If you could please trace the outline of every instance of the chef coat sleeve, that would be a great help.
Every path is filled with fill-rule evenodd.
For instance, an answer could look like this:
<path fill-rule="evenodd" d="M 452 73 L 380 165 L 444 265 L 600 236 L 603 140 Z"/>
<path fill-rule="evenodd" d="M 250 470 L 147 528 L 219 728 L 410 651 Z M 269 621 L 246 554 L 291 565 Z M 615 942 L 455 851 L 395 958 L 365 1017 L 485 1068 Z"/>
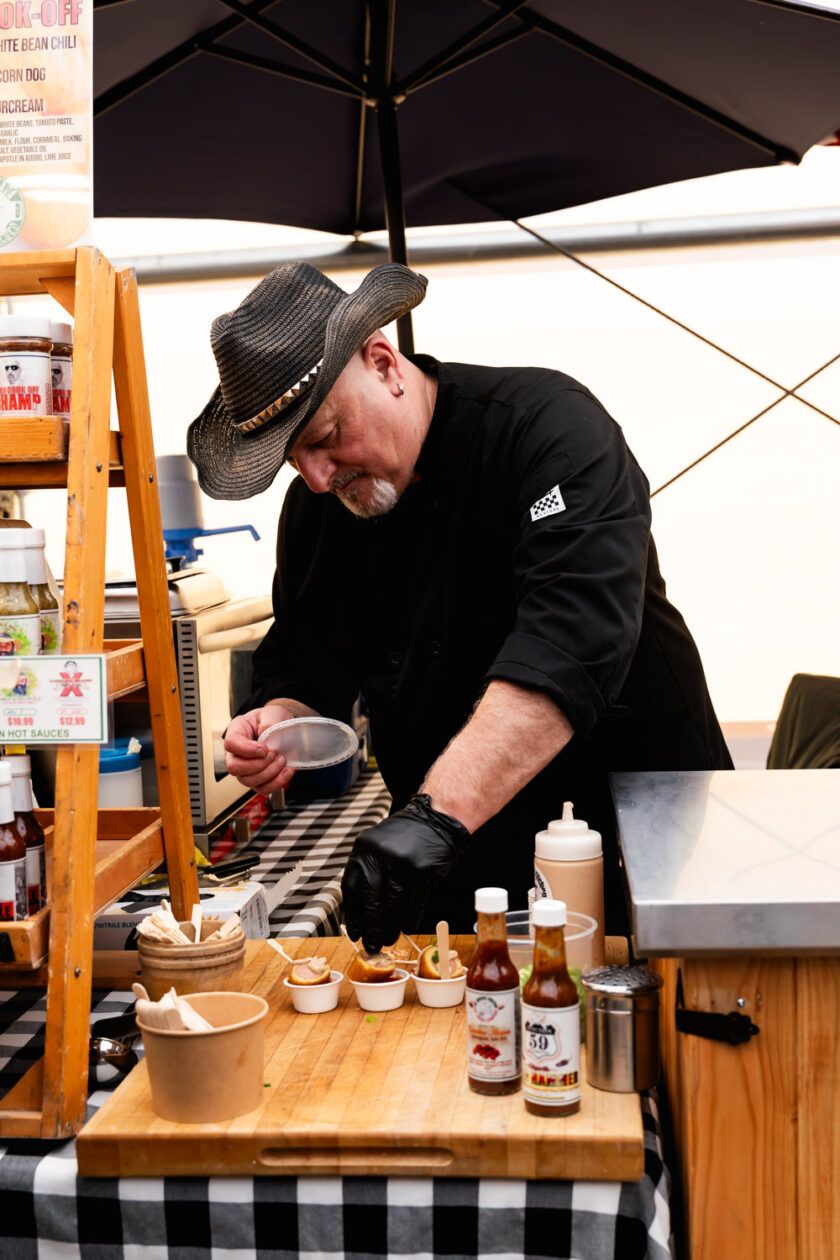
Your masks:
<path fill-rule="evenodd" d="M 650 522 L 649 485 L 625 443 L 620 428 L 591 395 L 581 388 L 561 390 L 516 422 L 507 459 L 505 492 L 516 520 L 512 558 L 516 588 L 515 623 L 488 672 L 487 679 L 501 679 L 550 695 L 578 733 L 586 735 L 617 697 L 626 676 L 640 634 Z"/>
<path fill-rule="evenodd" d="M 253 693 L 238 711 L 245 712 L 275 698 L 295 699 L 325 716 L 348 722 L 360 687 L 354 666 L 353 620 L 348 615 L 346 597 L 347 568 L 330 538 L 328 523 L 329 512 L 297 477 L 286 493 L 278 527 L 277 561 L 272 590 L 274 622 L 253 657 Z"/>

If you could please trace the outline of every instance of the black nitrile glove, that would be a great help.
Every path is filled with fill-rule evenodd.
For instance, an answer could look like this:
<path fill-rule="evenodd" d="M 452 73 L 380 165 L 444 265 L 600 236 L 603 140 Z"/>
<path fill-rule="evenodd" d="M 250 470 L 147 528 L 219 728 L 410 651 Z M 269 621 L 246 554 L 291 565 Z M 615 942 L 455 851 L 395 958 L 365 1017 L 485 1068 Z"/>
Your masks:
<path fill-rule="evenodd" d="M 342 894 L 348 935 L 354 940 L 362 937 L 365 949 L 372 954 L 396 940 L 401 930 L 411 932 L 417 929 L 425 904 L 432 889 L 444 879 L 456 859 L 467 847 L 471 833 L 455 817 L 433 810 L 428 794 L 415 794 L 404 808 L 357 837 L 342 879 Z"/>

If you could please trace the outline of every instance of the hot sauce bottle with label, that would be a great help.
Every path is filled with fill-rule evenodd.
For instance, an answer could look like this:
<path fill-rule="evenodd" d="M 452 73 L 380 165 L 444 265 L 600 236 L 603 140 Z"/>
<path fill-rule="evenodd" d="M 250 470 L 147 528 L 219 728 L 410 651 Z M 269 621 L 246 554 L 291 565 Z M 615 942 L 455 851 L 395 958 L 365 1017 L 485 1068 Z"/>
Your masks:
<path fill-rule="evenodd" d="M 476 891 L 475 898 L 478 926 L 477 949 L 467 974 L 466 1009 L 468 1076 L 470 1088 L 475 1092 L 487 1095 L 504 1095 L 519 1091 L 521 1078 L 519 975 L 509 956 L 505 915 L 508 905 L 507 891 L 499 888 L 484 888 Z"/>
<path fill-rule="evenodd" d="M 14 814 L 11 798 L 11 771 L 6 757 L 0 760 L 0 922 L 26 918 L 25 842 L 14 827 Z"/>
<path fill-rule="evenodd" d="M 522 1086 L 526 1110 L 534 1114 L 545 1116 L 569 1115 L 579 1110 L 581 1096 L 579 998 L 576 986 L 567 969 L 564 931 L 566 920 L 566 905 L 562 901 L 540 899 L 534 902 L 532 917 L 535 934 L 533 970 L 522 993 Z"/>
<path fill-rule="evenodd" d="M 30 774 L 31 770 L 30 757 L 26 754 L 16 754 L 8 757 L 11 774 L 11 792 L 14 815 L 14 826 L 19 834 L 23 837 L 26 849 L 26 878 L 28 915 L 33 915 L 47 903 L 46 884 L 45 841 L 43 829 L 34 814 Z"/>

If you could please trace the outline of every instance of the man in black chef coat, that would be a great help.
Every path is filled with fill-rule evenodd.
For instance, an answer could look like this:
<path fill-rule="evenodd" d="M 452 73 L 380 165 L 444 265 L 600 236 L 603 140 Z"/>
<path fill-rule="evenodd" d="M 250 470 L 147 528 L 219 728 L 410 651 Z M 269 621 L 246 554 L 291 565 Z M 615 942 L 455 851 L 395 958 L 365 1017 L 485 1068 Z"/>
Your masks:
<path fill-rule="evenodd" d="M 553 370 L 476 367 L 399 354 L 380 329 L 423 299 L 426 279 L 394 263 L 375 269 L 350 296 L 308 264 L 277 267 L 236 309 L 214 321 L 211 337 L 221 384 L 189 431 L 188 446 L 203 490 L 217 498 L 242 498 L 266 489 L 285 460 L 299 472 L 282 503 L 273 594 L 275 622 L 254 657 L 254 695 L 225 734 L 227 769 L 249 787 L 266 794 L 287 785 L 293 772 L 256 737 L 277 720 L 314 713 L 346 720 L 360 690 L 367 704 L 379 767 L 394 800 L 392 816 L 358 836 L 342 882 L 348 930 L 372 949 L 445 917 L 454 931 L 471 931 L 476 886 L 506 886 L 513 906 L 524 906 L 533 878 L 533 838 L 570 798 L 577 814 L 605 836 L 607 931 L 626 931 L 608 776 L 610 770 L 727 768 L 732 765 L 711 703 L 697 650 L 681 616 L 667 601 L 650 530 L 649 488 L 618 427 L 584 386 Z"/>

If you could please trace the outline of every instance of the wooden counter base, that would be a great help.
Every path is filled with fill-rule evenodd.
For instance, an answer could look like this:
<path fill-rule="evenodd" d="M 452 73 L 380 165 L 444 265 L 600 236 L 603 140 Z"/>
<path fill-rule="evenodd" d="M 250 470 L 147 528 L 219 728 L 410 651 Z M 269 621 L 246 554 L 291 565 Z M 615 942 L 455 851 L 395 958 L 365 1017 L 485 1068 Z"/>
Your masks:
<path fill-rule="evenodd" d="M 584 1078 L 581 1111 L 572 1117 L 544 1119 L 526 1113 L 520 1094 L 497 1098 L 472 1094 L 466 1080 L 464 1007 L 434 1010 L 419 1005 L 411 979 L 401 1009 L 369 1016 L 359 1009 L 350 984 L 343 983 L 336 1011 L 314 1016 L 295 1014 L 282 981 L 288 966 L 269 944 L 253 942 L 248 953 L 245 988 L 266 998 L 270 1007 L 266 1033 L 265 1100 L 261 1107 L 231 1122 L 197 1125 L 176 1124 L 158 1119 L 152 1110 L 146 1065 L 142 1061 L 81 1132 L 77 1140 L 79 1171 L 88 1176 L 313 1174 L 324 1175 L 387 1175 L 634 1180 L 643 1175 L 644 1150 L 639 1097 L 590 1089 Z M 316 950 L 345 973 L 352 957 L 349 944 L 341 938 L 283 941 L 289 954 L 305 956 Z M 452 944 L 466 960 L 473 953 L 474 937 L 455 937 Z"/>

